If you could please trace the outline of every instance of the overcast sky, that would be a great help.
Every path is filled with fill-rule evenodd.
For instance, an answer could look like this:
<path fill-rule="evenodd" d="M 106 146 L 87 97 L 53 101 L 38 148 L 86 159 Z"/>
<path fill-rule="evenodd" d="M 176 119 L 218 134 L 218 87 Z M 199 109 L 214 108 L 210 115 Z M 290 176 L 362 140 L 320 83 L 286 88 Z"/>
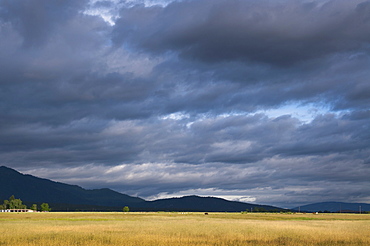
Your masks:
<path fill-rule="evenodd" d="M 0 0 L 0 164 L 32 175 L 89 188 L 109 188 L 130 195 L 151 199 L 188 195 L 215 196 L 234 200 L 288 207 L 323 201 L 370 202 L 370 0 L 165 0 L 108 0 L 104 1 L 70 0 L 59 1 L 41 0 Z"/>

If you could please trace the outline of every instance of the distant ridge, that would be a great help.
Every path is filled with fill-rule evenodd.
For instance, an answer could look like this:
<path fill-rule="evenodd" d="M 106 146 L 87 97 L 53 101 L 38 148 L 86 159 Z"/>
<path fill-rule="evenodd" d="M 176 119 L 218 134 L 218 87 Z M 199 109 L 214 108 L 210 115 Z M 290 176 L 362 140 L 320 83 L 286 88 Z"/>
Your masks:
<path fill-rule="evenodd" d="M 370 211 L 370 204 L 364 203 L 355 203 L 335 202 L 323 202 L 319 203 L 316 203 L 305 205 L 298 207 L 292 208 L 292 210 L 297 211 L 316 212 L 320 211 L 325 212 L 323 211 L 334 212 L 358 212 Z"/>
<path fill-rule="evenodd" d="M 194 196 L 186 196 L 178 198 L 174 198 L 162 199 L 147 202 L 148 208 L 155 210 L 165 207 L 169 210 L 173 210 L 178 211 L 178 210 L 197 211 L 204 211 L 212 212 L 223 211 L 224 207 L 224 211 L 235 212 L 256 210 L 256 208 L 262 208 L 268 211 L 282 211 L 283 209 L 272 206 L 264 205 L 251 204 L 242 202 L 233 201 L 229 201 L 221 198 L 211 197 L 202 197 L 192 195 Z"/>
<path fill-rule="evenodd" d="M 198 211 L 221 212 L 232 212 L 249 211 L 258 209 L 261 211 L 284 211 L 284 209 L 272 206 L 252 204 L 227 200 L 219 198 L 211 197 L 187 196 L 179 198 L 171 198 L 152 201 L 146 201 L 142 198 L 129 196 L 106 188 L 102 189 L 98 189 L 88 190 L 76 185 L 71 185 L 23 174 L 13 169 L 1 165 L 0 170 L 0 200 L 8 199 L 12 194 L 26 203 L 39 203 L 46 202 L 50 204 L 54 211 L 92 210 L 107 211 L 121 211 L 123 206 L 129 206 L 131 211 Z"/>
<path fill-rule="evenodd" d="M 2 166 L 0 168 L 0 200 L 8 199 L 12 194 L 24 201 L 35 202 L 45 202 L 53 204 L 57 203 L 85 205 L 110 206 L 121 206 L 128 205 L 133 206 L 136 204 L 144 202 L 143 199 L 122 194 L 109 189 L 99 189 L 87 190 L 75 185 L 71 185 L 40 178 L 30 175 L 24 175 L 10 168 Z"/>

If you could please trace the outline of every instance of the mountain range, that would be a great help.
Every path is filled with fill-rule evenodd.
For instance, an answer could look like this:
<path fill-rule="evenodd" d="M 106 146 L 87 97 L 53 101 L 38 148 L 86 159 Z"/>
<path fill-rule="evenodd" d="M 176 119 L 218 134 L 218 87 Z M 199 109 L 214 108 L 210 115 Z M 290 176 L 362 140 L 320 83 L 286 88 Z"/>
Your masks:
<path fill-rule="evenodd" d="M 284 211 L 284 209 L 272 206 L 244 203 L 245 202 L 229 201 L 224 199 L 212 197 L 187 196 L 179 198 L 160 199 L 153 201 L 147 201 L 138 197 L 134 197 L 105 188 L 99 189 L 88 190 L 76 185 L 71 185 L 37 177 L 30 175 L 21 173 L 13 169 L 1 165 L 0 170 L 0 200 L 4 200 L 13 195 L 17 198 L 21 199 L 26 205 L 32 204 L 49 203 L 50 207 L 55 211 L 93 210 L 102 211 L 113 211 L 122 210 L 122 206 L 129 206 L 131 211 L 198 211 L 219 212 L 217 211 L 237 212 L 256 209 L 268 211 Z"/>
<path fill-rule="evenodd" d="M 370 211 L 370 204 L 364 203 L 354 203 L 334 202 L 323 202 L 319 203 L 315 203 L 293 208 L 292 210 L 294 211 L 311 212 L 325 211 L 332 212 L 346 212 L 359 213 L 365 211 Z"/>
<path fill-rule="evenodd" d="M 235 201 L 230 201 L 220 198 L 212 197 L 186 196 L 178 198 L 171 198 L 149 201 L 117 192 L 107 188 L 88 190 L 76 185 L 72 185 L 53 181 L 21 173 L 13 169 L 1 165 L 0 170 L 0 204 L 6 199 L 13 195 L 17 198 L 21 199 L 26 205 L 30 206 L 35 203 L 40 204 L 45 202 L 49 204 L 53 211 L 122 211 L 123 206 L 129 206 L 131 211 L 188 211 L 211 212 L 222 212 L 259 211 L 286 211 L 288 210 L 277 207 L 266 205 L 253 204 Z M 370 211 L 370 204 L 363 203 L 323 202 L 299 206 L 301 207 L 292 208 L 292 211 L 311 212 L 323 211 L 336 212 L 351 212 Z"/>

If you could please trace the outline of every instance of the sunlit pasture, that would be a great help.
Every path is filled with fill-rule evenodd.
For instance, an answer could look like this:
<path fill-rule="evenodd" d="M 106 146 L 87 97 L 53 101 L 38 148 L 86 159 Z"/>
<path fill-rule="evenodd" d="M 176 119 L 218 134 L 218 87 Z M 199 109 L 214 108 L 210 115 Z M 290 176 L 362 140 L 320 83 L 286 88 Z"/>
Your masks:
<path fill-rule="evenodd" d="M 253 213 L 244 214 L 238 213 L 210 213 L 206 215 L 202 213 L 114 213 L 52 213 L 0 213 L 0 245 L 25 246 L 67 246 L 71 245 L 88 246 L 114 245 L 131 246 L 177 246 L 198 245 L 205 246 L 212 245 L 216 246 L 267 245 L 370 245 L 370 214 L 275 214 Z"/>

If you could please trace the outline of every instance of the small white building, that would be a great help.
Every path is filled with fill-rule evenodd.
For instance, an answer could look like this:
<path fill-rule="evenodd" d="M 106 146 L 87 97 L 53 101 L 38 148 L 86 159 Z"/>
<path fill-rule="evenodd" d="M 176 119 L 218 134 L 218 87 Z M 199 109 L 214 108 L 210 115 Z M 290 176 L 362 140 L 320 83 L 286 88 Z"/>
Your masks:
<path fill-rule="evenodd" d="M 30 209 L 6 209 L 4 210 L 0 210 L 0 212 L 15 212 L 19 213 L 20 212 L 35 212 L 34 210 Z"/>

